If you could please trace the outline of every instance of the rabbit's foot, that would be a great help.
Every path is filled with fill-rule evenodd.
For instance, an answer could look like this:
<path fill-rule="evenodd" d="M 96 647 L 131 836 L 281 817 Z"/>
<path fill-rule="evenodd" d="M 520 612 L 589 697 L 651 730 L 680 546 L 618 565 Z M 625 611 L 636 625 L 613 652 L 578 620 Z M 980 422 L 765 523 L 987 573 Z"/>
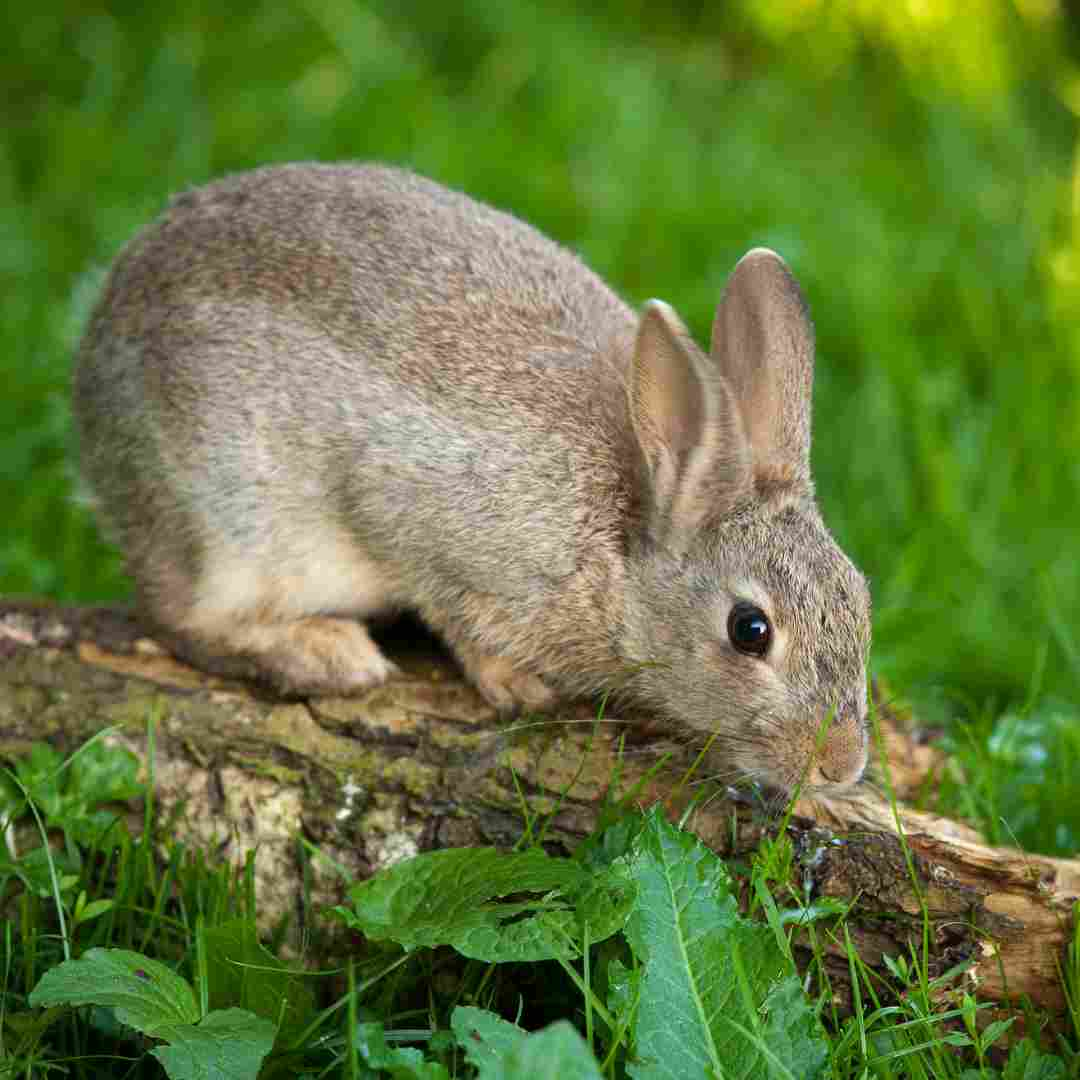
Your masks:
<path fill-rule="evenodd" d="M 538 676 L 515 667 L 510 660 L 502 656 L 487 654 L 468 646 L 457 646 L 457 653 L 468 677 L 484 698 L 500 712 L 515 715 L 523 711 L 541 712 L 550 709 L 558 699 L 558 695 Z"/>
<path fill-rule="evenodd" d="M 238 620 L 228 624 L 223 619 L 179 632 L 165 633 L 163 639 L 175 654 L 202 669 L 234 677 L 248 678 L 268 684 L 281 694 L 291 696 L 334 696 L 360 693 L 382 683 L 400 672 L 380 651 L 361 622 L 344 618 L 313 616 L 291 621 L 269 622 Z"/>
<path fill-rule="evenodd" d="M 262 635 L 275 634 L 278 640 L 264 643 L 255 658 L 262 675 L 277 689 L 287 694 L 323 696 L 356 694 L 381 684 L 399 672 L 398 667 L 385 657 L 371 638 L 364 624 L 350 619 L 314 616 L 278 626 L 260 628 Z"/>

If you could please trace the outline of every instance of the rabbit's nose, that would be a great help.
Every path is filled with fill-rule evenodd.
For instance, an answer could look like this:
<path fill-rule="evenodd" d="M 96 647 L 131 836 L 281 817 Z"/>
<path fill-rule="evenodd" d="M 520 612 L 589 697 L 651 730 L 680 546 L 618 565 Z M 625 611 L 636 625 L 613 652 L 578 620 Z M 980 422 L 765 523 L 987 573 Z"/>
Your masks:
<path fill-rule="evenodd" d="M 809 785 L 815 788 L 844 788 L 852 786 L 859 781 L 867 764 L 868 752 L 868 741 L 864 725 L 858 716 L 850 715 L 837 717 L 829 727 L 817 751 L 808 778 Z"/>

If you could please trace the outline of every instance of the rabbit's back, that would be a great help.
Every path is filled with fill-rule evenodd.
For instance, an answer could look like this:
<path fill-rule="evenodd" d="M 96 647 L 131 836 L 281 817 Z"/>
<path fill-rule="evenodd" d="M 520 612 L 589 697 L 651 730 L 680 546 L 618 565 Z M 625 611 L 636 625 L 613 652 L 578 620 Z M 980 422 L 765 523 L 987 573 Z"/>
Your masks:
<path fill-rule="evenodd" d="M 574 574 L 581 544 L 614 544 L 630 449 L 621 363 L 635 330 L 635 316 L 577 258 L 522 222 L 412 174 L 379 166 L 291 165 L 244 173 L 176 197 L 162 218 L 137 236 L 117 261 L 84 340 L 76 378 L 76 405 L 86 474 L 144 592 L 169 592 L 151 583 L 164 575 L 183 584 L 184 606 L 214 565 L 237 582 L 260 564 L 322 607 L 366 609 L 482 587 L 513 598 Z"/>
<path fill-rule="evenodd" d="M 464 390 L 476 381 L 486 387 L 526 358 L 573 347 L 590 353 L 618 332 L 633 334 L 635 317 L 577 257 L 517 219 L 415 175 L 385 166 L 300 164 L 266 168 L 230 177 L 176 197 L 164 215 L 134 239 L 115 267 L 89 336 L 92 348 L 101 332 L 142 341 L 169 332 L 182 336 L 196 329 L 227 334 L 259 330 L 260 322 L 295 323 L 327 337 L 368 365 L 382 358 L 414 385 L 433 385 L 445 394 L 448 375 Z M 267 368 L 282 360 L 263 340 L 249 360 Z M 506 364 L 486 363 L 488 349 L 500 354 Z"/>

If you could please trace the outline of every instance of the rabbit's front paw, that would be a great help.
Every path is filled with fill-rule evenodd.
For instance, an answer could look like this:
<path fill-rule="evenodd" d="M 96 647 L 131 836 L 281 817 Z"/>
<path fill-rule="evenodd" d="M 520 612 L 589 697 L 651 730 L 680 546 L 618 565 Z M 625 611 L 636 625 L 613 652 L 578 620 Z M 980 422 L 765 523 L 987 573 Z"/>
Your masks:
<path fill-rule="evenodd" d="M 471 646 L 458 646 L 457 653 L 467 675 L 485 699 L 500 712 L 515 715 L 521 712 L 541 712 L 550 709 L 557 700 L 557 694 L 538 676 L 515 667 L 506 657 L 484 653 Z"/>

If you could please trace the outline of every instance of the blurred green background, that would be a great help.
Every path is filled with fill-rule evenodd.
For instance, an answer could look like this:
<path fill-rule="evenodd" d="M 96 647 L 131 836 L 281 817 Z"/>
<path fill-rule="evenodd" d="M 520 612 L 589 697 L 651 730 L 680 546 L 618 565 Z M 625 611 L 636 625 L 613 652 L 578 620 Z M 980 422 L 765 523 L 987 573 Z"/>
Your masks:
<path fill-rule="evenodd" d="M 0 381 L 0 589 L 88 602 L 126 595 L 120 566 L 75 498 L 67 387 L 72 348 L 105 266 L 132 232 L 161 209 L 169 193 L 225 172 L 288 159 L 378 158 L 402 163 L 517 213 L 577 250 L 631 302 L 665 297 L 704 341 L 724 278 L 744 249 L 762 243 L 782 251 L 807 291 L 819 333 L 814 462 L 824 516 L 872 581 L 876 607 L 873 669 L 947 731 L 969 781 L 945 786 L 949 808 L 969 813 L 994 835 L 1057 851 L 1080 847 L 1080 574 L 1077 519 L 1080 490 L 1080 249 L 1076 114 L 1080 109 L 1080 17 L 1059 0 L 684 0 L 663 8 L 637 0 L 572 5 L 528 0 L 348 3 L 338 0 L 144 5 L 14 1 L 0 13 L 5 59 L 0 69 Z"/>

